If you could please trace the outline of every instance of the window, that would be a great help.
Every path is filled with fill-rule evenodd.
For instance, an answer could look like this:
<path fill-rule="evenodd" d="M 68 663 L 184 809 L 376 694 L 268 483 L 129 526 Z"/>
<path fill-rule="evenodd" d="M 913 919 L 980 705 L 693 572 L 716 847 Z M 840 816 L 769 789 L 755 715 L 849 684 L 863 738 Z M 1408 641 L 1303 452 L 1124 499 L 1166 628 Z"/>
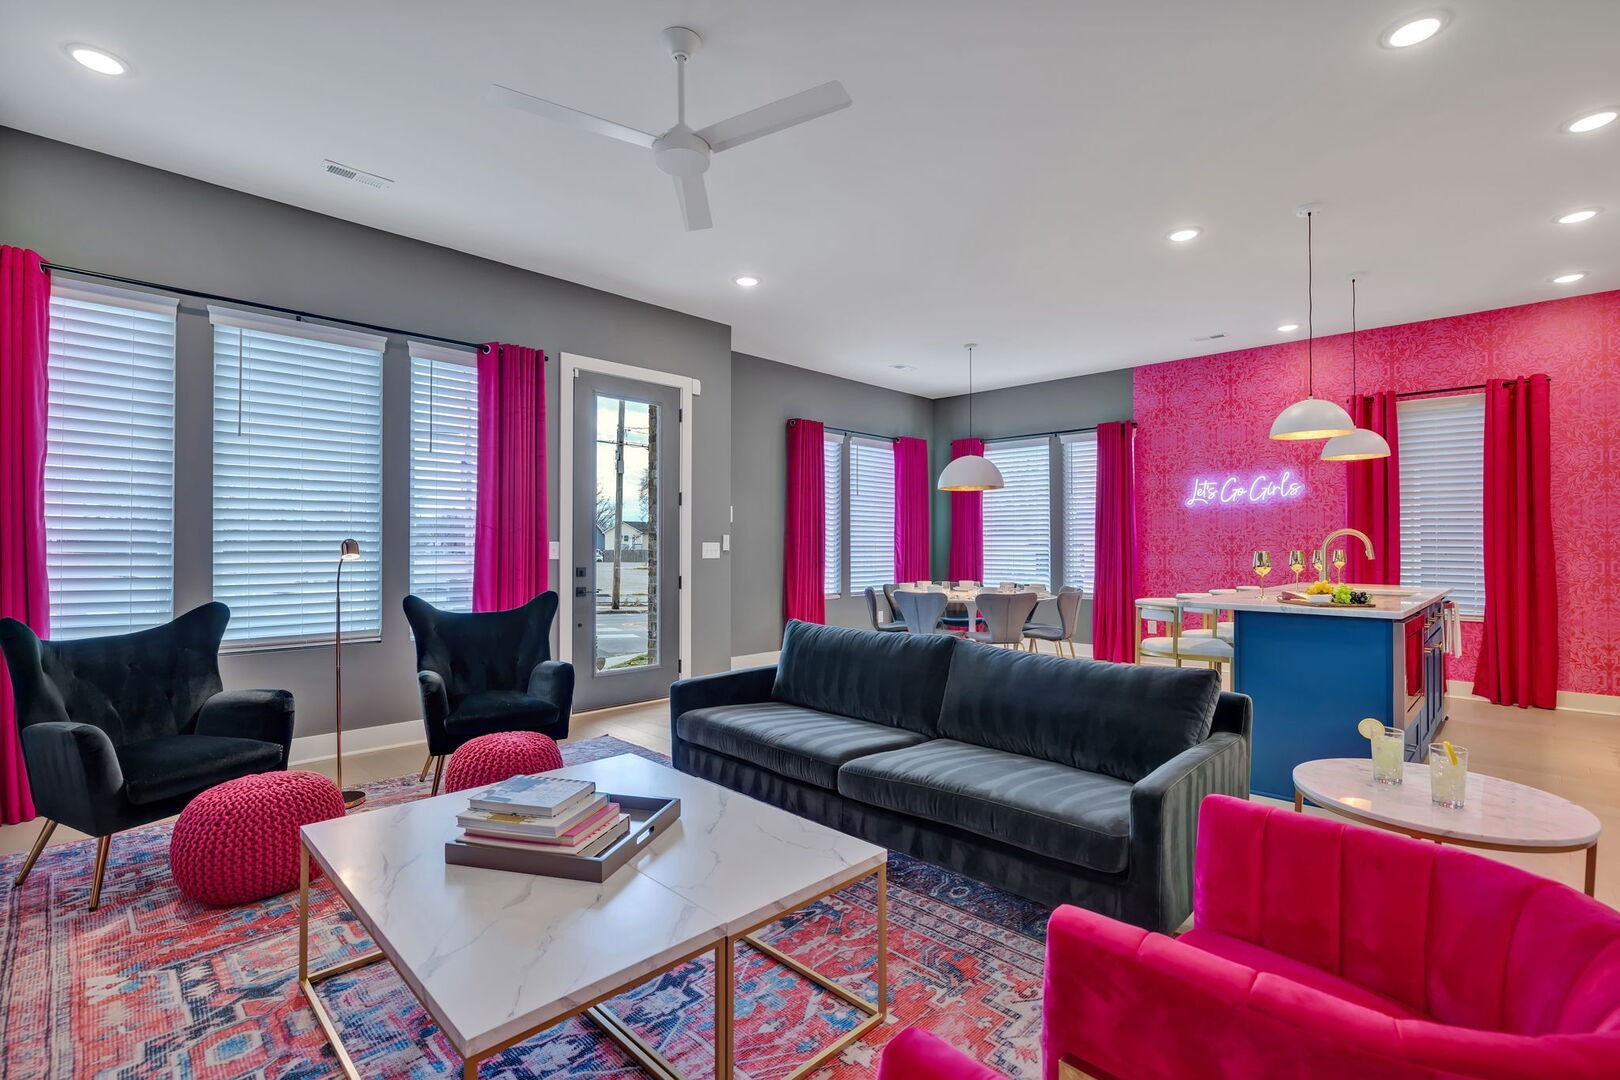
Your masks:
<path fill-rule="evenodd" d="M 1062 585 L 1079 585 L 1089 597 L 1094 592 L 1097 483 L 1097 441 L 1095 431 L 1061 436 L 1063 468 L 1063 560 Z"/>
<path fill-rule="evenodd" d="M 1406 586 L 1449 588 L 1460 615 L 1483 616 L 1485 601 L 1483 562 L 1484 395 L 1472 394 L 1402 401 L 1397 407 L 1400 483 L 1401 581 Z"/>
<path fill-rule="evenodd" d="M 381 629 L 381 410 L 383 337 L 209 307 L 214 336 L 213 595 L 233 609 L 226 641 L 263 647 L 328 641 L 334 633 L 335 578 L 341 540 L 358 540 L 362 557 L 343 568 L 343 632 L 365 639 L 377 640 Z"/>
<path fill-rule="evenodd" d="M 841 596 L 844 560 L 843 527 L 843 455 L 845 439 L 842 434 L 827 434 L 824 443 L 824 473 L 825 537 L 824 588 L 827 596 Z"/>
<path fill-rule="evenodd" d="M 414 341 L 410 343 L 411 367 L 410 591 L 434 605 L 456 611 L 471 611 L 478 465 L 478 397 L 476 353 Z"/>
<path fill-rule="evenodd" d="M 984 543 L 984 580 L 988 583 L 1011 581 L 1021 584 L 1052 583 L 1052 535 L 1051 438 L 1045 437 L 988 443 L 984 455 L 1002 472 L 1004 487 L 985 493 L 983 500 Z"/>
<path fill-rule="evenodd" d="M 879 587 L 893 580 L 895 567 L 895 509 L 894 446 L 892 441 L 850 436 L 848 442 L 849 463 L 848 536 L 848 590 L 852 595 L 869 587 Z"/>
<path fill-rule="evenodd" d="M 45 484 L 46 558 L 50 589 L 50 637 L 64 639 L 129 632 L 166 622 L 173 616 L 174 415 L 175 300 L 53 279 L 50 307 L 49 394 Z"/>

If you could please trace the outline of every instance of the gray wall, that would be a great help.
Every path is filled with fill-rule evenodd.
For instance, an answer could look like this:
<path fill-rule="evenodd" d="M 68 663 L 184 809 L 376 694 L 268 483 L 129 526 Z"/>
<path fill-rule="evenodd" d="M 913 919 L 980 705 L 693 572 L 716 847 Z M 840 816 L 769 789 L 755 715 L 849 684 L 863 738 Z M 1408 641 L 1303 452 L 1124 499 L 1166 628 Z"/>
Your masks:
<path fill-rule="evenodd" d="M 786 459 L 786 420 L 796 417 L 818 420 L 827 425 L 885 436 L 931 437 L 934 401 L 782 364 L 739 353 L 733 353 L 732 478 L 735 521 L 733 528 L 733 572 L 737 585 L 732 597 L 732 652 L 739 656 L 777 650 L 781 638 Z M 828 623 L 849 626 L 868 626 L 863 597 L 828 601 Z"/>
<path fill-rule="evenodd" d="M 979 393 L 973 398 L 973 436 L 986 439 L 1089 428 L 1103 422 L 1132 419 L 1133 369 L 1125 369 Z M 969 436 L 967 399 L 965 395 L 934 401 L 932 453 L 935 476 L 950 459 L 950 442 Z M 933 507 L 933 562 L 936 578 L 949 572 L 949 494 L 935 491 Z M 1091 605 L 1088 597 L 1080 614 L 1081 628 L 1075 639 L 1084 643 L 1091 640 Z M 1035 617 L 1044 621 L 1057 622 L 1051 603 L 1040 606 Z"/>
<path fill-rule="evenodd" d="M 694 544 L 722 537 L 732 499 L 730 327 L 0 127 L 0 242 L 37 249 L 49 261 L 464 340 L 501 340 L 542 348 L 551 358 L 547 395 L 557 401 L 559 354 L 564 351 L 701 378 L 703 391 L 694 404 Z M 408 371 L 401 342 L 390 342 L 385 380 L 383 561 L 384 621 L 382 642 L 345 648 L 346 726 L 408 721 L 420 715 L 415 695 L 414 654 L 398 603 L 408 588 Z M 210 508 L 211 463 L 211 334 L 199 304 L 186 302 L 178 326 L 176 607 L 182 611 L 211 597 Z M 299 736 L 332 728 L 332 657 L 329 648 L 232 655 L 223 665 L 227 686 L 287 687 L 296 695 Z M 728 668 L 731 651 L 732 581 L 730 558 L 694 561 L 694 665 L 698 673 Z M 554 409 L 550 437 L 552 535 L 557 527 L 558 426 Z"/>

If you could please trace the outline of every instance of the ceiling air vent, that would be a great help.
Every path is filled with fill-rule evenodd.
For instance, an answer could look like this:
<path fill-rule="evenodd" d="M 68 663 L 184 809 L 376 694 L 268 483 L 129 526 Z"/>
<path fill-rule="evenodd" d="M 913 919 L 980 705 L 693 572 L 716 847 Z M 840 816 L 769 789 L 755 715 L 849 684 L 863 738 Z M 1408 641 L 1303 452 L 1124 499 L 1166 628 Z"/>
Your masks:
<path fill-rule="evenodd" d="M 1194 338 L 1193 342 L 1201 342 L 1221 339 L 1227 336 L 1224 332 Z"/>
<path fill-rule="evenodd" d="M 380 189 L 386 189 L 392 186 L 394 181 L 388 178 L 327 159 L 322 164 L 323 170 L 332 175 Z"/>

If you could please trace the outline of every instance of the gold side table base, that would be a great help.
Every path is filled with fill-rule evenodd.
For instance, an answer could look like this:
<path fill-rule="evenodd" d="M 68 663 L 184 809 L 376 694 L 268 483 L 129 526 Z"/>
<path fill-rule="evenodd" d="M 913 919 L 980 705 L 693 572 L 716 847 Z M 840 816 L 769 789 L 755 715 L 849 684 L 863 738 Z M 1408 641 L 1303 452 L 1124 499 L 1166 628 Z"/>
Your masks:
<path fill-rule="evenodd" d="M 608 993 L 591 1002 L 463 1061 L 463 1080 L 476 1080 L 483 1061 L 577 1016 L 588 1019 L 656 1080 L 689 1080 L 676 1066 L 620 1019 L 605 1003 L 710 952 L 715 956 L 715 1077 L 733 1077 L 735 954 L 739 942 L 767 956 L 866 1014 L 860 1023 L 790 1073 L 786 1080 L 800 1080 L 887 1019 L 888 1000 L 887 945 L 888 931 L 886 864 L 874 872 L 852 878 L 717 944 L 700 949 Z M 870 876 L 877 878 L 877 1003 L 870 1002 L 826 976 L 759 939 L 755 932 Z M 309 851 L 300 844 L 300 890 L 299 985 L 336 1057 L 345 1078 L 363 1080 L 316 988 L 319 983 L 387 959 L 379 948 L 316 971 L 309 971 Z M 423 1003 L 419 1002 L 443 1031 L 445 1024 Z"/>

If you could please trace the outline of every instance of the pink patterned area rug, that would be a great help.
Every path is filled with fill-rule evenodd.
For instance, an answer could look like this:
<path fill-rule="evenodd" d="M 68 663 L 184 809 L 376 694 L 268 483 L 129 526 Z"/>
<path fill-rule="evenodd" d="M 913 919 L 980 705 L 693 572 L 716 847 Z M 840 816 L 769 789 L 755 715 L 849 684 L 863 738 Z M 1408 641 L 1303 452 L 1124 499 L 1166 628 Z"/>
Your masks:
<path fill-rule="evenodd" d="M 298 916 L 296 892 L 238 908 L 206 908 L 180 895 L 169 874 L 167 852 L 171 826 L 165 822 L 115 837 L 100 911 L 84 910 L 95 851 L 91 840 L 48 849 L 21 890 L 11 885 L 22 856 L 0 857 L 0 1078 L 270 1078 L 289 1080 L 340 1075 L 334 1058 L 296 983 Z M 893 854 L 890 860 L 891 1020 L 819 1069 L 816 1078 L 871 1077 L 883 1043 L 907 1026 L 921 1025 L 1013 1077 L 1037 1076 L 1045 908 L 936 867 Z M 738 955 L 736 1076 L 750 1080 L 777 1080 L 858 1022 L 857 1012 L 776 962 L 744 948 Z M 461 1062 L 389 964 L 379 963 L 322 984 L 321 990 L 364 1077 L 459 1077 Z M 632 1028 L 692 1078 L 713 1076 L 712 963 L 697 960 L 610 1003 Z M 776 947 L 870 996 L 876 891 L 869 880 L 805 909 L 761 935 Z M 590 1023 L 574 1019 L 485 1062 L 482 1077 L 507 1079 L 551 1077 L 631 1080 L 645 1074 Z M 323 881 L 317 881 L 312 919 L 314 964 L 324 966 L 372 946 L 362 926 Z M 564 745 L 570 764 L 625 753 L 667 759 L 609 736 Z M 367 785 L 370 805 L 385 805 L 426 795 L 414 775 Z"/>

